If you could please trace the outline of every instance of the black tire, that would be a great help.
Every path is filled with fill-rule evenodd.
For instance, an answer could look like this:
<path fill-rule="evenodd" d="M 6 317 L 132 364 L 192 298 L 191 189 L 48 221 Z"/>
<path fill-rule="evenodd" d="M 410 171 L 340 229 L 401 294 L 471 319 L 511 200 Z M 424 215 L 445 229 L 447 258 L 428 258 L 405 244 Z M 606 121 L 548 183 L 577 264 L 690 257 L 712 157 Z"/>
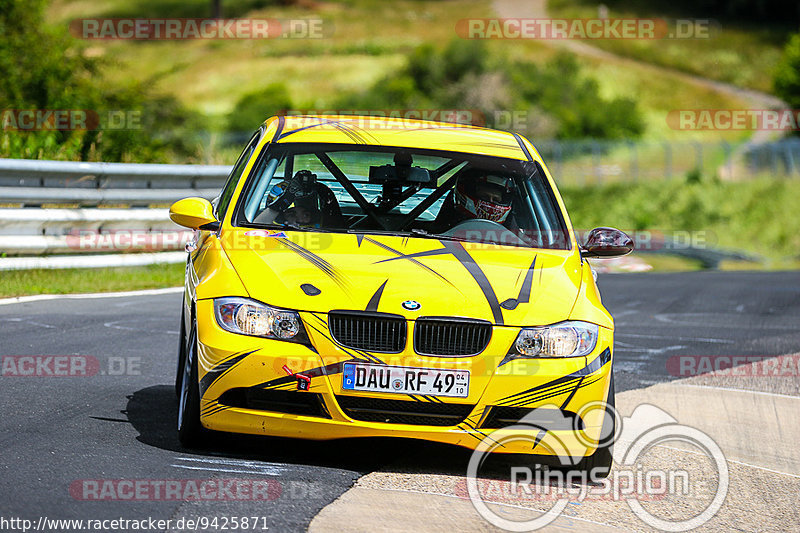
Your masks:
<path fill-rule="evenodd" d="M 613 461 L 613 456 L 614 436 L 616 429 L 616 419 L 614 415 L 615 403 L 615 388 L 613 374 L 612 372 L 608 395 L 606 400 L 608 416 L 605 419 L 601 434 L 611 436 L 597 448 L 593 454 L 585 457 L 576 465 L 571 470 L 581 471 L 592 477 L 586 479 L 598 479 L 605 478 L 609 475 Z"/>
<path fill-rule="evenodd" d="M 193 321 L 189 335 L 189 342 L 187 343 L 181 379 L 181 389 L 178 401 L 178 416 L 177 429 L 179 441 L 184 447 L 191 448 L 198 447 L 203 442 L 206 431 L 200 421 L 200 400 L 197 365 L 197 342 L 196 325 Z"/>
<path fill-rule="evenodd" d="M 185 311 L 182 303 L 180 327 L 179 345 L 175 384 L 175 393 L 177 398 L 180 399 L 182 383 L 183 369 L 185 359 L 187 339 L 186 341 L 185 315 Z"/>

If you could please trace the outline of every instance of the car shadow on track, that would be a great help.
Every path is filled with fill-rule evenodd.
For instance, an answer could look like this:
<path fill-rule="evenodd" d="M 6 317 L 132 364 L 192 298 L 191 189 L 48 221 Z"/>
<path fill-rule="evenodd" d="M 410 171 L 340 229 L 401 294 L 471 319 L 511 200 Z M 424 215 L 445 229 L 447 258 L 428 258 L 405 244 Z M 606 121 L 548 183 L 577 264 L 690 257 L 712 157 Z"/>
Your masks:
<path fill-rule="evenodd" d="M 360 438 L 319 441 L 223 433 L 215 433 L 204 448 L 194 449 L 184 448 L 177 439 L 177 401 L 173 386 L 159 385 L 139 390 L 129 397 L 125 415 L 140 435 L 136 439 L 147 445 L 170 451 L 200 456 L 221 456 L 308 466 L 347 469 L 363 474 L 375 471 L 399 473 L 421 473 L 460 476 L 465 475 L 471 454 L 470 450 L 456 446 L 411 439 L 373 438 Z M 483 477 L 507 477 L 508 465 L 531 461 L 518 455 L 491 460 L 481 471 Z"/>

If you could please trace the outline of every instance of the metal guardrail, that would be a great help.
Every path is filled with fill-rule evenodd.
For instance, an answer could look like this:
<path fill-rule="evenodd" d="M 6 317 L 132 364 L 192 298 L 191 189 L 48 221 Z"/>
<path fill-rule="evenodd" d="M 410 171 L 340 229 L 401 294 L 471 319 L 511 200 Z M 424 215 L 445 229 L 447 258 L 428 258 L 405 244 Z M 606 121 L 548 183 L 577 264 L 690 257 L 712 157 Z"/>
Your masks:
<path fill-rule="evenodd" d="M 44 204 L 70 204 L 84 206 L 125 205 L 137 207 L 168 204 L 189 196 L 200 196 L 210 200 L 218 194 L 221 187 L 199 189 L 193 188 L 171 189 L 111 189 L 36 187 L 0 187 L 0 203 L 22 206 L 40 206 Z"/>
<path fill-rule="evenodd" d="M 0 209 L 0 251 L 12 256 L 56 254 L 84 254 L 88 252 L 140 252 L 158 250 L 182 250 L 185 244 L 191 237 L 192 232 L 177 226 L 168 218 L 168 209 L 45 209 L 23 208 L 19 209 Z"/>
<path fill-rule="evenodd" d="M 83 206 L 116 205 L 144 206 L 170 203 L 187 196 L 202 196 L 210 199 L 216 196 L 230 171 L 229 166 L 213 165 L 133 164 L 125 163 L 93 163 L 56 161 L 0 159 L 0 203 L 21 206 L 39 206 L 43 204 L 75 204 Z"/>
<path fill-rule="evenodd" d="M 231 169 L 227 166 L 67 162 L 56 161 L 0 159 L 0 204 L 7 207 L 0 208 L 0 270 L 15 268 L 49 268 L 174 262 L 192 233 L 171 222 L 164 206 L 187 196 L 200 196 L 212 200 L 218 193 Z M 107 255 L 114 252 L 124 255 Z"/>
<path fill-rule="evenodd" d="M 98 254 L 75 256 L 13 257 L 5 258 L 0 258 L 0 270 L 53 269 L 76 268 L 96 268 L 142 266 L 156 264 L 172 264 L 186 262 L 186 253 L 182 251 L 174 252 L 167 252 L 127 254 Z"/>

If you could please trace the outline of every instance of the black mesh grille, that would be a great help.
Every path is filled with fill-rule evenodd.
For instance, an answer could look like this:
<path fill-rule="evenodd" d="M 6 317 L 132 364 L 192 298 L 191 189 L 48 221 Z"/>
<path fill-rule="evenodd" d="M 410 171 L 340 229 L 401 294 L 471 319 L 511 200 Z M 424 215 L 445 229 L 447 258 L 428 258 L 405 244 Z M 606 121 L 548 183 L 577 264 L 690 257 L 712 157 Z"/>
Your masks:
<path fill-rule="evenodd" d="M 453 426 L 463 421 L 473 409 L 475 405 L 409 401 L 350 396 L 337 396 L 337 401 L 346 415 L 353 419 L 362 421 L 416 425 Z"/>
<path fill-rule="evenodd" d="M 329 413 L 320 394 L 302 391 L 270 390 L 255 388 L 235 388 L 227 391 L 219 398 L 218 402 L 223 405 L 258 410 L 326 418 L 331 418 Z"/>
<path fill-rule="evenodd" d="M 428 355 L 445 356 L 462 356 L 477 355 L 485 349 L 489 342 L 492 332 L 492 325 L 486 321 L 440 318 L 421 318 L 416 321 L 414 336 L 414 346 L 417 353 Z"/>
<path fill-rule="evenodd" d="M 406 341 L 406 320 L 398 315 L 371 313 L 330 312 L 329 317 L 329 329 L 335 340 L 344 346 L 352 348 L 378 352 L 399 353 L 404 349 Z"/>
<path fill-rule="evenodd" d="M 574 413 L 569 411 L 553 409 L 539 409 L 523 423 L 554 431 L 563 430 L 584 429 L 583 421 Z M 488 414 L 480 425 L 481 428 L 490 429 L 496 429 L 516 425 L 522 418 L 532 414 L 535 409 L 500 406 L 491 406 Z"/>

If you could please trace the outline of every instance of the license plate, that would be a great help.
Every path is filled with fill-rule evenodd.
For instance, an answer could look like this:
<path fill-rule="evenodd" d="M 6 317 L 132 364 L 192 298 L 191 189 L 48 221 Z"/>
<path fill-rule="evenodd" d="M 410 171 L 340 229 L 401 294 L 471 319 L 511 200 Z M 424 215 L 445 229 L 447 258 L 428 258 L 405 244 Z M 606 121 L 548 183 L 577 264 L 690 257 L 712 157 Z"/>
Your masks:
<path fill-rule="evenodd" d="M 469 380 L 470 374 L 468 370 L 433 369 L 427 368 L 402 367 L 357 363 L 345 363 L 343 373 L 342 388 L 346 390 L 427 395 L 466 398 L 469 393 Z"/>

